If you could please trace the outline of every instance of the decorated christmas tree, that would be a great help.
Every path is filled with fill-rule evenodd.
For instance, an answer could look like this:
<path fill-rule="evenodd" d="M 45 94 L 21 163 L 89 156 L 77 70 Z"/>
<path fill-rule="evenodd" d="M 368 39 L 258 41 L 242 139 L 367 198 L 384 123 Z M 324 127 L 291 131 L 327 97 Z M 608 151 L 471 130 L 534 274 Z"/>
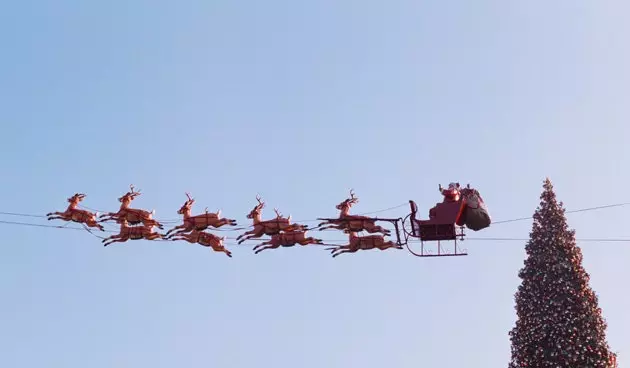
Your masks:
<path fill-rule="evenodd" d="M 527 258 L 519 274 L 522 281 L 515 296 L 517 317 L 516 325 L 509 334 L 512 346 L 512 355 L 509 368 L 616 368 L 616 355 L 611 352 L 606 340 L 605 331 L 607 326 L 598 306 L 598 299 L 589 285 L 589 276 L 583 268 L 581 250 L 576 246 L 575 232 L 568 227 L 562 202 L 558 202 L 550 179 L 545 179 L 540 204 L 533 217 L 533 227 L 526 248 Z"/>

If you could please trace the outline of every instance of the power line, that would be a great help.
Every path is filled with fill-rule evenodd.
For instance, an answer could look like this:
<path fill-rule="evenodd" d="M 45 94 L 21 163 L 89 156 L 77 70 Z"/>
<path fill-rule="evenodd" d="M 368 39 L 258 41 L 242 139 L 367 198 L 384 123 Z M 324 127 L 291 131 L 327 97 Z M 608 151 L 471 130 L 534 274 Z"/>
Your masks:
<path fill-rule="evenodd" d="M 529 238 L 511 238 L 489 237 L 476 237 L 474 238 L 469 238 L 465 240 L 491 241 L 529 241 Z M 579 239 L 579 238 L 575 241 L 582 242 L 630 242 L 630 238 L 622 239 L 624 238 L 607 238 L 609 239 L 604 238 L 596 239 L 598 238 L 592 239 L 594 238 L 588 239 Z"/>
<path fill-rule="evenodd" d="M 53 225 L 37 224 L 21 222 L 8 221 L 0 220 L 0 224 L 22 225 L 23 226 L 43 227 L 50 228 L 66 229 L 73 230 L 84 230 L 83 228 L 71 227 L 70 227 L 66 225 Z"/>
<path fill-rule="evenodd" d="M 620 203 L 608 205 L 592 207 L 579 209 L 575 210 L 567 211 L 564 213 L 574 213 L 583 212 L 602 209 L 617 207 L 625 206 L 630 204 L 630 202 L 623 202 L 625 203 Z M 528 217 L 524 217 L 507 220 L 501 221 L 496 221 L 492 223 L 494 224 L 508 223 L 513 222 L 527 220 L 534 219 L 532 218 L 534 217 L 530 216 Z"/>

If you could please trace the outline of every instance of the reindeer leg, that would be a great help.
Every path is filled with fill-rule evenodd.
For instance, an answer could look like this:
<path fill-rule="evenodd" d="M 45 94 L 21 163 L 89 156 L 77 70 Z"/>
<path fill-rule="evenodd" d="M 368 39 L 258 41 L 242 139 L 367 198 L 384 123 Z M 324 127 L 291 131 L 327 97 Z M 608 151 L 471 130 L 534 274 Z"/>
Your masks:
<path fill-rule="evenodd" d="M 391 233 L 391 231 L 380 226 L 377 226 L 377 228 L 379 231 L 380 232 L 384 234 L 382 235 L 389 236 Z"/>
<path fill-rule="evenodd" d="M 383 226 L 378 226 L 372 223 L 366 223 L 365 226 L 365 230 L 369 233 L 373 234 L 374 233 L 381 233 L 386 236 L 390 235 L 390 231 L 389 230 L 382 227 Z"/>
<path fill-rule="evenodd" d="M 257 254 L 265 250 L 270 249 L 275 249 L 279 248 L 280 245 L 279 244 L 275 245 L 271 244 L 272 245 L 265 246 L 260 249 L 256 251 L 255 250 L 255 254 Z"/>
<path fill-rule="evenodd" d="M 220 252 L 225 253 L 228 257 L 232 258 L 232 253 L 224 247 L 212 247 L 212 249 L 216 252 Z"/>
<path fill-rule="evenodd" d="M 220 219 L 215 222 L 209 225 L 215 228 L 219 228 L 227 224 L 229 224 L 228 223 L 227 219 Z"/>
<path fill-rule="evenodd" d="M 86 224 L 88 227 L 95 228 L 93 227 L 97 228 L 102 231 L 105 231 L 104 226 L 101 225 L 94 220 L 90 220 L 92 221 L 87 221 Z"/>
<path fill-rule="evenodd" d="M 238 241 L 238 244 L 242 244 L 244 241 L 249 240 L 255 238 L 259 238 L 265 234 L 264 229 L 262 229 L 256 232 L 255 230 L 253 230 L 248 232 L 242 235 L 247 235 L 242 238 L 242 239 Z M 266 234 L 269 235 L 271 234 Z"/>
<path fill-rule="evenodd" d="M 174 235 L 167 239 L 174 241 L 181 240 L 186 241 L 190 243 L 195 243 L 197 242 L 193 241 L 184 235 Z"/>
<path fill-rule="evenodd" d="M 165 234 L 166 238 L 169 238 L 173 236 L 182 234 L 189 231 L 193 230 L 194 227 L 188 226 L 190 225 L 182 224 L 184 225 L 179 225 L 170 230 Z M 170 235 L 168 234 L 171 233 Z"/>
<path fill-rule="evenodd" d="M 111 237 L 103 240 L 104 244 L 102 245 L 107 246 L 116 242 L 124 242 L 129 240 L 119 235 L 115 235 Z M 110 240 L 106 242 L 104 241 L 108 239 Z"/>
<path fill-rule="evenodd" d="M 114 213 L 111 213 L 105 213 L 100 215 L 99 218 L 102 219 L 98 222 L 102 222 L 106 221 L 111 220 L 118 214 Z"/>
<path fill-rule="evenodd" d="M 344 230 L 346 227 L 342 225 L 334 224 L 330 224 L 330 225 L 319 228 L 317 229 L 320 231 L 330 229 L 340 230 Z"/>
<path fill-rule="evenodd" d="M 107 216 L 109 217 L 100 218 L 99 216 L 100 220 L 97 222 L 105 222 L 112 221 L 116 221 L 119 219 L 115 216 Z"/>
<path fill-rule="evenodd" d="M 356 249 L 345 248 L 341 249 L 337 252 L 333 254 L 332 255 L 333 258 L 337 257 L 339 255 L 346 253 L 354 253 L 358 250 Z"/>
<path fill-rule="evenodd" d="M 102 238 L 102 243 L 104 243 L 109 240 L 114 239 L 121 237 L 121 235 L 119 234 L 115 235 L 112 235 L 103 239 Z"/>
<path fill-rule="evenodd" d="M 161 230 L 163 229 L 163 225 L 157 221 L 149 218 L 150 219 L 145 220 L 144 223 L 146 225 L 152 225 L 159 228 Z"/>
<path fill-rule="evenodd" d="M 66 218 L 60 215 L 56 216 L 52 216 L 47 219 L 50 220 L 54 220 L 59 219 L 63 220 L 68 221 Z"/>
<path fill-rule="evenodd" d="M 237 225 L 237 221 L 232 219 L 224 218 L 222 218 L 217 226 L 214 227 L 218 228 L 224 226 L 224 225 L 235 226 Z"/>
<path fill-rule="evenodd" d="M 259 231 L 255 229 L 257 228 L 252 229 L 254 230 L 247 231 L 244 233 L 240 235 L 235 239 L 238 240 L 239 240 L 247 236 L 253 234 L 255 234 Z"/>
<path fill-rule="evenodd" d="M 341 223 L 343 226 L 344 222 L 334 221 L 323 221 L 313 228 L 314 229 L 318 229 L 324 227 L 329 228 L 327 227 L 334 226 L 339 226 Z"/>
<path fill-rule="evenodd" d="M 263 246 L 272 244 L 272 242 L 270 241 L 267 241 L 263 242 L 255 246 L 254 246 L 252 250 L 255 251 L 261 247 L 263 247 Z"/>

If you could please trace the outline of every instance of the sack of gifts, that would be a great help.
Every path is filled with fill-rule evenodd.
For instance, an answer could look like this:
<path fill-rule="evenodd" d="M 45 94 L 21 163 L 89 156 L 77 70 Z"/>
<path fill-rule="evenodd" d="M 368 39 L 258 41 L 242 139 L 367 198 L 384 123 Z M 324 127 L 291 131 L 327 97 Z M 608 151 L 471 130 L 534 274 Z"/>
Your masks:
<path fill-rule="evenodd" d="M 474 231 L 478 231 L 490 226 L 491 220 L 488 209 L 480 195 L 476 190 L 472 189 L 470 190 L 462 190 L 462 212 L 457 225 L 462 226 L 464 225 L 468 228 Z"/>

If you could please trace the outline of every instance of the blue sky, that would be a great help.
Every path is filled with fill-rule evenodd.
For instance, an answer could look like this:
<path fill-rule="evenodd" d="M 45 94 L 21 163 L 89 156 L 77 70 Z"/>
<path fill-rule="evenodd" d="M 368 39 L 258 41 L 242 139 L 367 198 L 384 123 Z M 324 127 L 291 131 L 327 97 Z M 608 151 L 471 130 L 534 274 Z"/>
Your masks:
<path fill-rule="evenodd" d="M 481 191 L 495 221 L 530 216 L 537 207 L 544 177 L 549 175 L 568 210 L 628 201 L 624 188 L 628 181 L 629 89 L 628 3 L 620 1 L 397 1 L 124 1 L 22 1 L 4 3 L 0 12 L 0 122 L 2 211 L 40 214 L 65 208 L 65 198 L 78 191 L 88 193 L 85 206 L 113 211 L 131 182 L 145 192 L 133 206 L 155 210 L 159 219 L 176 219 L 187 190 L 197 198 L 195 213 L 208 206 L 244 224 L 259 192 L 269 204 L 263 215 L 270 218 L 273 206 L 297 220 L 336 215 L 335 207 L 353 186 L 360 200 L 353 213 L 374 211 L 415 200 L 424 214 L 440 198 L 436 186 L 452 181 L 469 182 Z M 319 367 L 506 367 L 510 350 L 508 333 L 515 321 L 513 296 L 524 257 L 524 242 L 468 241 L 469 257 L 418 259 L 403 251 L 365 252 L 331 259 L 321 248 L 283 249 L 253 255 L 249 246 L 233 247 L 234 259 L 189 243 L 137 242 L 102 247 L 99 240 L 84 232 L 2 225 L 0 366 L 13 367 Z M 608 339 L 622 366 L 629 363 L 630 298 L 626 294 L 630 248 L 625 243 L 583 243 L 584 262 L 609 325 Z M 578 238 L 630 238 L 627 207 L 568 215 Z M 469 237 L 528 237 L 530 221 L 497 225 Z M 409 211 L 404 207 L 378 215 L 398 218 Z M 322 234 L 328 240 L 344 239 L 339 232 Z"/>

